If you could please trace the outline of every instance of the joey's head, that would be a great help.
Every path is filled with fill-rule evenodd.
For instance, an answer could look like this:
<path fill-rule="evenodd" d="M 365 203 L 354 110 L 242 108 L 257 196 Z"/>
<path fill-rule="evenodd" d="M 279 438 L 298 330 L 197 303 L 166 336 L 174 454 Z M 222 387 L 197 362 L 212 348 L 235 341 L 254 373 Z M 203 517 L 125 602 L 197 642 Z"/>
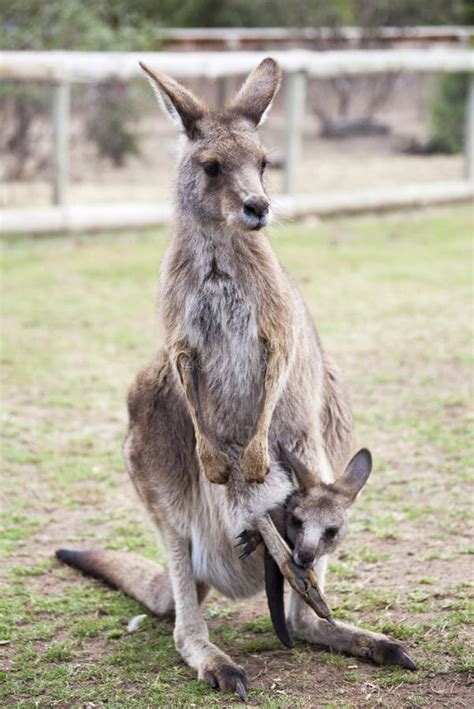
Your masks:
<path fill-rule="evenodd" d="M 267 58 L 249 75 L 240 90 L 233 99 L 222 111 L 216 112 L 210 110 L 186 88 L 170 77 L 156 73 L 142 64 L 164 112 L 180 129 L 182 138 L 177 179 L 178 204 L 181 211 L 203 225 L 229 226 L 242 231 L 256 231 L 268 224 L 271 218 L 270 202 L 265 191 L 264 180 L 267 157 L 256 130 L 267 114 L 281 81 L 281 71 L 278 64 L 271 58 Z"/>
<path fill-rule="evenodd" d="M 280 445 L 281 460 L 293 472 L 299 488 L 289 499 L 286 510 L 286 528 L 289 541 L 293 548 L 293 556 L 295 563 L 305 566 L 311 566 L 321 557 L 334 551 L 346 534 L 350 508 L 370 475 L 372 464 L 371 453 L 366 449 L 361 449 L 350 461 L 341 476 L 332 484 L 326 484 L 321 481 L 318 475 L 311 471 L 292 453 Z"/>

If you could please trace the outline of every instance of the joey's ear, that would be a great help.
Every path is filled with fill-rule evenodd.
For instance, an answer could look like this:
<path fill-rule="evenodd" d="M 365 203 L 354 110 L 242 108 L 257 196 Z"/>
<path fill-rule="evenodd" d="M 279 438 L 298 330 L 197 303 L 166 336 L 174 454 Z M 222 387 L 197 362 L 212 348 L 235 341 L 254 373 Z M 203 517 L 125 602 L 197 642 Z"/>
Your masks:
<path fill-rule="evenodd" d="M 242 116 L 250 121 L 256 126 L 260 125 L 264 121 L 272 103 L 273 99 L 279 88 L 281 81 L 281 70 L 279 64 L 273 59 L 269 57 L 262 61 L 256 69 L 248 76 L 240 90 L 227 109 L 232 112 Z"/>
<path fill-rule="evenodd" d="M 187 89 L 179 83 L 166 75 L 155 73 L 143 63 L 139 62 L 140 66 L 144 70 L 157 97 L 159 103 L 165 115 L 169 118 L 181 129 L 185 131 L 190 138 L 196 137 L 196 124 L 198 120 L 204 116 L 207 111 L 206 107 Z"/>
<path fill-rule="evenodd" d="M 280 443 L 279 442 L 280 457 L 283 464 L 289 468 L 294 474 L 297 480 L 299 488 L 304 495 L 308 493 L 310 489 L 318 483 L 318 479 L 317 475 L 308 469 L 299 458 Z"/>
<path fill-rule="evenodd" d="M 353 457 L 348 464 L 341 481 L 353 501 L 365 484 L 369 476 L 372 469 L 372 457 L 370 451 L 366 449 L 360 449 Z"/>

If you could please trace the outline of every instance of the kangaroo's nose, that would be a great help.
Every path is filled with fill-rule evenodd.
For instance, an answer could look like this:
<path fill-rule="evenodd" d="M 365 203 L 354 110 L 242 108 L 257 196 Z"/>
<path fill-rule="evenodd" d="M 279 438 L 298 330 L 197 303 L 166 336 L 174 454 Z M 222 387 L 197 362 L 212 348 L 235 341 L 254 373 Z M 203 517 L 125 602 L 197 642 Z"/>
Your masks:
<path fill-rule="evenodd" d="M 266 197 L 260 196 L 250 196 L 245 200 L 243 204 L 244 212 L 249 216 L 260 218 L 264 217 L 267 213 L 269 208 L 269 202 Z"/>
<path fill-rule="evenodd" d="M 308 550 L 300 549 L 297 554 L 295 560 L 300 566 L 308 567 L 312 565 L 315 559 L 315 555 L 314 551 Z"/>

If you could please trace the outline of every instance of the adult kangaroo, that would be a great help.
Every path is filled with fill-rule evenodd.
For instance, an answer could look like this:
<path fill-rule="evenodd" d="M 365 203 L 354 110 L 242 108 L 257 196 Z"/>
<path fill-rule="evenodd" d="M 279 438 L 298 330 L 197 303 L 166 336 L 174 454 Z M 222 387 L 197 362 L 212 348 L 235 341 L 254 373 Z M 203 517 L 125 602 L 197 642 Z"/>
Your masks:
<path fill-rule="evenodd" d="M 314 521 L 294 560 L 314 567 L 321 589 L 324 583 L 327 554 L 331 549 L 323 516 L 327 495 L 346 490 L 337 528 L 330 522 L 333 535 L 343 523 L 344 515 L 370 473 L 367 455 L 356 456 L 346 468 L 353 444 L 351 408 L 337 369 L 324 352 L 315 329 L 296 286 L 281 267 L 262 229 L 271 219 L 270 204 L 263 185 L 266 157 L 256 132 L 280 84 L 280 68 L 268 57 L 252 72 L 230 105 L 220 112 L 211 112 L 181 84 L 144 66 L 164 110 L 182 131 L 177 179 L 175 227 L 163 265 L 161 301 L 167 346 L 138 376 L 128 395 L 130 425 L 124 452 L 131 479 L 161 534 L 167 557 L 167 569 L 131 555 L 108 552 L 57 552 L 60 559 L 125 590 L 157 614 L 176 613 L 175 643 L 182 656 L 212 686 L 246 695 L 246 679 L 242 669 L 210 641 L 200 605 L 211 586 L 231 598 L 249 597 L 264 587 L 264 553 L 261 545 L 244 560 L 234 546 L 243 530 L 259 530 L 276 558 L 280 553 L 266 514 L 283 505 L 299 486 L 280 458 L 283 449 L 288 460 L 299 460 L 301 470 L 312 470 L 312 482 L 305 485 L 323 510 Z M 295 636 L 379 662 L 415 666 L 399 645 L 384 636 L 339 623 L 332 625 L 316 617 L 296 593 L 291 591 L 288 622 Z M 304 501 L 294 511 L 296 524 L 303 519 Z"/>

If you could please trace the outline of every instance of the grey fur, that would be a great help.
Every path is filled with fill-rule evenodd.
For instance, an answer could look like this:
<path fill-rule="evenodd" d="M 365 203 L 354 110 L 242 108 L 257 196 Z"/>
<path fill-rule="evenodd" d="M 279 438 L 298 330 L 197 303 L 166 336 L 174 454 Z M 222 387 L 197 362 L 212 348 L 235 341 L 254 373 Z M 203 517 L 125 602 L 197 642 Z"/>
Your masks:
<path fill-rule="evenodd" d="M 137 378 L 129 393 L 129 430 L 123 451 L 131 479 L 161 534 L 167 557 L 167 572 L 161 572 L 160 589 L 169 611 L 176 610 L 175 638 L 177 649 L 201 678 L 220 688 L 239 692 L 246 683 L 240 668 L 211 642 L 199 606 L 209 586 L 232 598 L 247 598 L 264 586 L 263 548 L 241 560 L 234 544 L 242 530 L 259 528 L 278 564 L 287 562 L 287 553 L 267 521 L 267 513 L 280 507 L 296 487 L 279 461 L 278 442 L 297 455 L 322 484 L 330 485 L 342 474 L 353 447 L 352 415 L 347 393 L 334 362 L 326 355 L 297 287 L 282 267 L 261 228 L 268 221 L 245 213 L 244 202 L 250 197 L 267 200 L 261 169 L 265 154 L 255 130 L 280 85 L 280 71 L 275 61 L 267 59 L 254 71 L 229 109 L 219 114 L 211 113 L 181 85 L 144 67 L 164 99 L 163 106 L 184 129 L 177 174 L 175 227 L 162 269 L 161 306 L 167 346 Z M 302 605 L 292 591 L 289 621 L 296 634 L 311 641 L 364 656 L 370 651 L 377 662 L 384 659 L 371 648 L 382 641 L 400 647 L 377 635 L 338 624 L 337 632 Z M 122 557 L 116 565 L 108 552 L 96 558 L 98 568 L 102 557 L 115 585 L 134 585 Z M 327 554 L 314 561 L 319 584 L 323 588 Z M 217 177 L 209 177 L 206 171 L 217 161 L 220 171 Z M 196 385 L 203 411 L 197 412 Z M 197 365 L 198 381 L 193 381 L 193 370 Z M 155 586 L 152 605 L 160 595 Z M 136 581 L 148 588 L 141 574 Z M 315 512 L 316 525 L 322 524 Z"/>

